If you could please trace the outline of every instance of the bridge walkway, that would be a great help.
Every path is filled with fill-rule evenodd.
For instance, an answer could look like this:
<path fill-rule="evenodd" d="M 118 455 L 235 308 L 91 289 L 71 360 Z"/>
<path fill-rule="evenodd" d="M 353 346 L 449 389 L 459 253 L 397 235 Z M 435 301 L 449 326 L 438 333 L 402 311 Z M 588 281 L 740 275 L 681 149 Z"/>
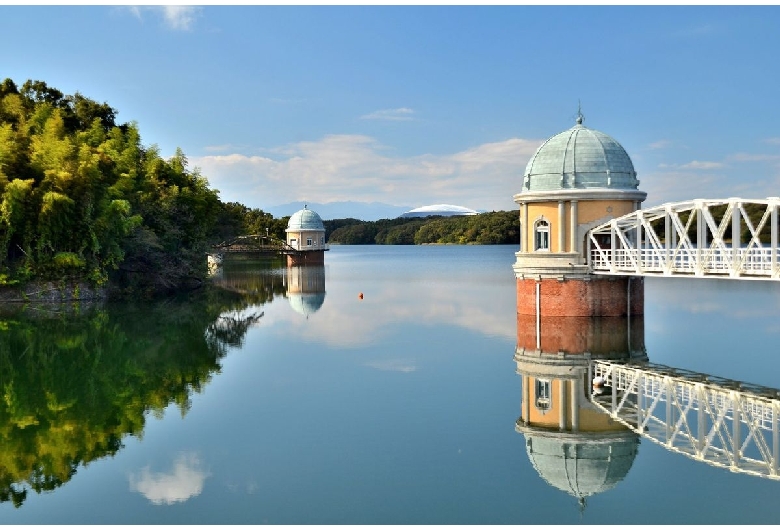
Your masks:
<path fill-rule="evenodd" d="M 705 199 L 666 204 L 653 208 L 636 211 L 593 228 L 586 235 L 588 261 L 593 273 L 600 275 L 674 276 L 769 280 L 780 280 L 780 261 L 778 215 L 780 198 L 771 197 L 763 200 L 751 200 L 736 198 L 715 200 Z"/>

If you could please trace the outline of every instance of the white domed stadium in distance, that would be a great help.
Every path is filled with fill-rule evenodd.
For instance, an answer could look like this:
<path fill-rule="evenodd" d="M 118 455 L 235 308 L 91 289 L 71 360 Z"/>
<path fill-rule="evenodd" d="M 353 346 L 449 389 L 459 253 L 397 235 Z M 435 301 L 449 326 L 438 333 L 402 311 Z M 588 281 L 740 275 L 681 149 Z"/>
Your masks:
<path fill-rule="evenodd" d="M 445 204 L 438 204 L 434 205 L 424 206 L 406 212 L 399 216 L 403 218 L 408 217 L 448 216 L 473 215 L 477 215 L 479 212 L 465 207 Z"/>
<path fill-rule="evenodd" d="M 305 204 L 303 209 L 296 212 L 289 218 L 286 234 L 286 249 L 288 266 L 304 265 L 308 264 L 319 265 L 324 264 L 324 251 L 328 251 L 328 246 L 325 241 L 325 229 L 321 218 L 317 213 L 308 209 Z"/>

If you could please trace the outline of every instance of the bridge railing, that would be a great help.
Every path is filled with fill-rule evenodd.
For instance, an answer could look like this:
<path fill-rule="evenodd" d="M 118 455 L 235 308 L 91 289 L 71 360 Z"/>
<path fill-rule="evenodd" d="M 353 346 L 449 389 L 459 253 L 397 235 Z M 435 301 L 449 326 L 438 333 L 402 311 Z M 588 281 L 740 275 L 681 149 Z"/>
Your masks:
<path fill-rule="evenodd" d="M 302 251 L 325 250 L 329 250 L 329 246 L 327 243 L 318 245 L 309 245 L 301 244 L 301 242 L 298 242 L 292 245 L 285 243 L 286 248 L 297 251 Z"/>
<path fill-rule="evenodd" d="M 710 249 L 696 250 L 684 249 L 673 251 L 642 249 L 592 250 L 590 263 L 594 271 L 615 274 L 689 274 L 731 275 L 735 273 L 742 275 L 771 276 L 773 272 L 773 264 L 777 262 L 777 250 L 768 248 L 743 248 L 736 251 L 729 249 Z M 776 259 L 773 263 L 773 253 Z"/>
<path fill-rule="evenodd" d="M 735 278 L 780 280 L 780 225 L 779 221 L 780 198 L 772 197 L 761 200 L 747 200 L 736 198 L 717 200 L 699 200 L 666 204 L 645 210 L 638 210 L 591 229 L 587 235 L 589 265 L 595 274 L 642 275 L 685 275 Z"/>

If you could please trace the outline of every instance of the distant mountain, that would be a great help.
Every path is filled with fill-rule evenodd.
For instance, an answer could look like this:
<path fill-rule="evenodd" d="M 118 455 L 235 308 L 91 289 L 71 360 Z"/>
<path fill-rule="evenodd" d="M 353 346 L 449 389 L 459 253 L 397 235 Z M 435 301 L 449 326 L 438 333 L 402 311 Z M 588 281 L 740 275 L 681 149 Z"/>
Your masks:
<path fill-rule="evenodd" d="M 477 215 L 479 212 L 465 207 L 446 204 L 437 204 L 435 205 L 423 206 L 403 213 L 400 217 L 416 217 L 439 216 Z"/>
<path fill-rule="evenodd" d="M 302 209 L 306 205 L 308 209 L 314 211 L 324 220 L 352 218 L 364 221 L 376 221 L 382 219 L 392 219 L 398 217 L 411 208 L 407 206 L 398 206 L 376 202 L 367 203 L 350 201 L 325 203 L 305 202 L 301 201 L 261 209 L 277 218 L 288 216 Z"/>

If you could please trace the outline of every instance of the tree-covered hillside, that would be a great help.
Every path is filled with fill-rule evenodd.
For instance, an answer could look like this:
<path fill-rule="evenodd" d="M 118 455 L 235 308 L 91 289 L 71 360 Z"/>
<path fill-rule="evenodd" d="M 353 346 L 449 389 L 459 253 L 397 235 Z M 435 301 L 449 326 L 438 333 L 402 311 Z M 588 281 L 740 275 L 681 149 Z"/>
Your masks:
<path fill-rule="evenodd" d="M 484 213 L 471 216 L 464 216 L 413 218 L 399 218 L 374 221 L 361 221 L 354 219 L 345 219 L 324 221 L 327 242 L 334 244 L 402 244 L 406 245 L 421 244 L 519 244 L 519 216 L 517 212 L 502 212 Z"/>
<path fill-rule="evenodd" d="M 144 147 L 136 123 L 117 123 L 117 111 L 105 103 L 99 103 L 79 94 L 67 95 L 41 81 L 26 81 L 20 88 L 9 78 L 0 83 L 0 286 L 19 284 L 32 280 L 65 280 L 88 281 L 97 286 L 111 285 L 119 291 L 155 294 L 200 284 L 207 273 L 204 253 L 210 243 L 269 226 L 277 237 L 283 236 L 284 226 L 264 212 L 233 203 L 223 204 L 197 169 L 189 170 L 187 158 L 180 149 L 169 159 L 162 159 L 156 146 Z"/>

